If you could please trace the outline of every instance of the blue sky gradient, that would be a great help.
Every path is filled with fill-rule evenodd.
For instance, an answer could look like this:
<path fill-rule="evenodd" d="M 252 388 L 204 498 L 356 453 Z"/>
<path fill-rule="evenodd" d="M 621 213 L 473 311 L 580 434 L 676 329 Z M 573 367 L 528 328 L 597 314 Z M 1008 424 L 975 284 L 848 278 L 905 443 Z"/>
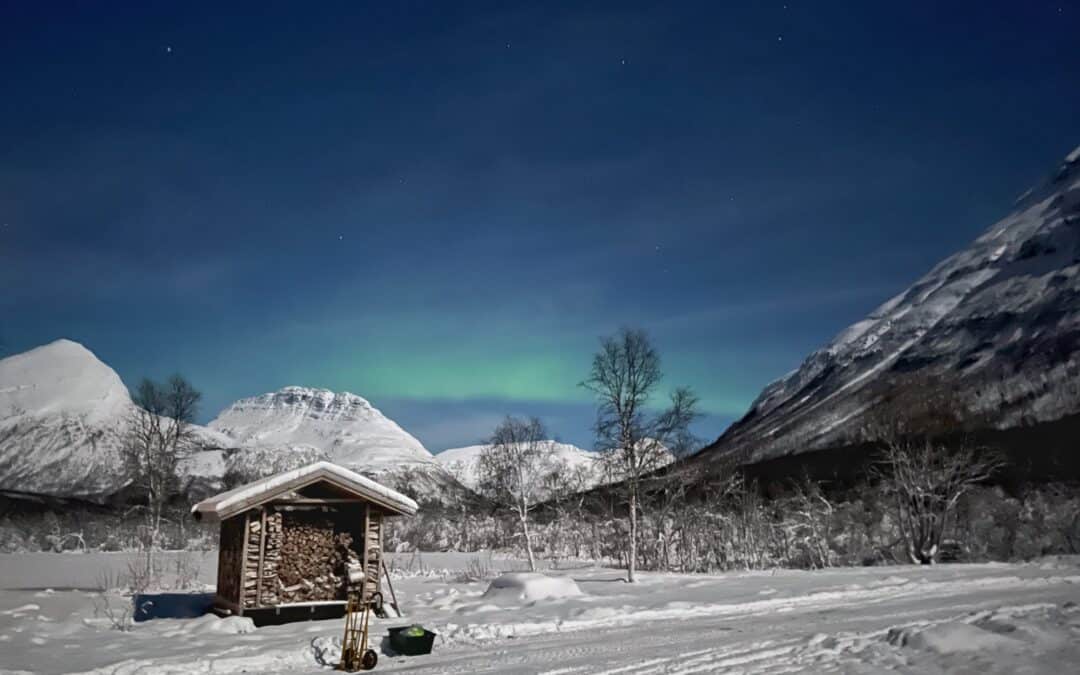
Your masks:
<path fill-rule="evenodd" d="M 504 413 L 539 414 L 560 438 L 590 448 L 591 403 L 579 386 L 599 337 L 626 325 L 647 329 L 664 357 L 667 387 L 689 384 L 703 399 L 698 434 L 709 441 L 745 409 L 763 386 L 1004 215 L 1014 199 L 1080 142 L 1080 7 L 1073 3 L 799 3 L 487 3 L 231 3 L 225 8 L 189 3 L 0 3 L 0 349 L 11 354 L 63 336 L 83 342 L 132 384 L 140 377 L 182 372 L 205 394 L 203 422 L 232 400 L 295 384 L 353 391 L 370 399 L 435 451 L 481 440 Z"/>

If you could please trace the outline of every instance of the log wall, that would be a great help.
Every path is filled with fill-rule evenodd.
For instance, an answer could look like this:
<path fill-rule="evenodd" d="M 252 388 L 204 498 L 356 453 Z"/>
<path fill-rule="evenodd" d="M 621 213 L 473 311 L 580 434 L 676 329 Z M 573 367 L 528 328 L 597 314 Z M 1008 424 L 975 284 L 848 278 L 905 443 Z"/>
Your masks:
<path fill-rule="evenodd" d="M 244 534 L 245 515 L 240 515 L 221 522 L 216 595 L 227 605 L 232 605 L 231 609 L 238 607 L 240 602 L 240 584 L 242 561 L 242 549 Z"/>

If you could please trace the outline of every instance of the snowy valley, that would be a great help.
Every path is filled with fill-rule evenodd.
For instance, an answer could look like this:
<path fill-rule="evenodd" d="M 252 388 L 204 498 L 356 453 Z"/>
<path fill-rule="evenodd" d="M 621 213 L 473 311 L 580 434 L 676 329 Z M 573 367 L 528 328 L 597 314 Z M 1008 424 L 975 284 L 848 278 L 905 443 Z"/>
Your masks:
<path fill-rule="evenodd" d="M 764 389 L 745 416 L 694 458 L 678 459 L 648 429 L 675 441 L 688 427 L 677 406 L 647 424 L 642 410 L 628 414 L 642 443 L 608 447 L 649 448 L 657 455 L 628 474 L 625 450 L 603 455 L 537 436 L 543 459 L 526 475 L 522 459 L 504 472 L 518 475 L 481 496 L 478 464 L 491 445 L 469 445 L 431 454 L 418 439 L 357 394 L 294 386 L 235 401 L 204 427 L 196 425 L 176 472 L 178 483 L 164 501 L 168 539 L 131 514 L 150 501 L 130 482 L 122 456 L 139 408 L 118 375 L 82 344 L 63 339 L 0 360 L 0 491 L 5 497 L 0 542 L 0 671 L 49 673 L 326 672 L 339 659 L 342 620 L 256 628 L 250 617 L 206 615 L 216 579 L 218 531 L 190 518 L 191 501 L 238 485 L 326 460 L 420 501 L 419 512 L 379 527 L 371 545 L 385 552 L 404 616 L 374 620 L 381 670 L 423 673 L 882 672 L 1062 673 L 1080 658 L 1080 500 L 1065 464 L 1039 482 L 1018 479 L 1010 464 L 972 451 L 951 465 L 952 449 L 925 428 L 927 455 L 894 438 L 890 475 L 865 470 L 865 461 L 888 462 L 863 452 L 857 480 L 819 480 L 800 470 L 759 482 L 750 469 L 759 463 L 857 442 L 873 407 L 929 382 L 950 378 L 960 427 L 972 423 L 1025 435 L 1080 414 L 1080 151 L 1074 151 L 1047 185 L 1021 198 L 1014 213 L 807 359 L 799 369 Z M 401 657 L 382 639 L 387 627 L 419 623 L 439 634 L 433 654 Z M 344 500 L 337 493 L 302 495 L 290 484 L 287 509 L 331 511 Z M 261 563 L 250 571 L 252 592 L 267 577 Z M 138 564 L 155 556 L 163 563 L 141 578 Z M 901 473 L 923 468 L 931 487 Z M 336 572 L 318 577 L 325 588 L 338 589 Z M 623 352 L 644 334 L 623 331 Z M 134 621 L 138 612 L 157 613 L 152 620 Z"/>
<path fill-rule="evenodd" d="M 576 593 L 510 595 L 488 591 L 490 579 L 501 571 L 520 569 L 523 561 L 480 554 L 397 555 L 389 564 L 405 617 L 372 620 L 382 654 L 376 671 L 428 674 L 469 673 L 562 673 L 586 675 L 640 673 L 958 673 L 1066 673 L 1080 660 L 1080 559 L 1049 558 L 1028 564 L 850 568 L 813 571 L 734 572 L 720 575 L 646 574 L 637 585 L 623 584 L 619 570 L 579 564 L 545 572 L 575 588 Z M 103 608 L 107 599 L 114 610 L 131 600 L 115 590 L 96 591 L 102 570 L 124 570 L 124 554 L 49 555 L 25 554 L 6 556 L 0 571 L 0 670 L 6 672 L 122 674 L 133 673 L 331 673 L 341 646 L 341 619 L 255 628 L 243 617 L 158 618 L 116 630 Z M 431 655 L 396 657 L 385 644 L 386 627 L 420 623 L 438 633 Z M 201 558 L 201 589 L 212 589 L 216 557 Z M 468 569 L 489 569 L 486 578 L 470 577 Z M 168 598 L 148 593 L 143 602 L 163 602 Z"/>

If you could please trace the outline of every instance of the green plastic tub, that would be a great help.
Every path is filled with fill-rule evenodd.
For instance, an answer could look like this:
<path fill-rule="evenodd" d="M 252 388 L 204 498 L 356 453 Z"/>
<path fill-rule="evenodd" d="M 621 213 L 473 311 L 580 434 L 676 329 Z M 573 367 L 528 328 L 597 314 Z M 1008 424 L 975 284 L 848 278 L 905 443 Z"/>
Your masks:
<path fill-rule="evenodd" d="M 430 654 L 437 634 L 418 625 L 406 626 L 389 628 L 390 644 L 394 651 L 403 655 L 415 655 Z"/>

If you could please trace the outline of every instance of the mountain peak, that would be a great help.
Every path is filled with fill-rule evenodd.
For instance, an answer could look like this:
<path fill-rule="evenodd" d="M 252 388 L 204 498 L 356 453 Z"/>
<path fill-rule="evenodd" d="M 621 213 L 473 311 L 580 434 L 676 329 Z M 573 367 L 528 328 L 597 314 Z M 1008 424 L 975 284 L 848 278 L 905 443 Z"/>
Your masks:
<path fill-rule="evenodd" d="M 223 433 L 246 446 L 314 448 L 336 463 L 369 471 L 391 468 L 401 464 L 434 464 L 432 456 L 419 441 L 360 396 L 347 392 L 339 393 L 324 389 L 288 385 L 279 390 L 237 401 L 223 411 L 209 424 L 210 428 Z"/>
<path fill-rule="evenodd" d="M 60 339 L 44 345 L 0 360 L 0 418 L 15 414 L 44 415 L 58 413 L 73 415 L 87 414 L 91 419 L 109 416 L 131 404 L 127 389 L 117 374 L 80 343 L 67 339 Z"/>
<path fill-rule="evenodd" d="M 330 389 L 306 387 L 294 385 L 288 385 L 275 392 L 264 394 L 264 396 L 272 397 L 288 404 L 300 404 L 308 402 L 326 409 L 335 405 L 346 407 L 372 409 L 371 404 L 364 398 L 350 392 L 335 392 Z"/>
<path fill-rule="evenodd" d="M 53 341 L 8 358 L 21 357 L 42 359 L 47 358 L 57 358 L 84 359 L 101 363 L 95 354 L 79 342 L 66 338 L 60 338 Z"/>

